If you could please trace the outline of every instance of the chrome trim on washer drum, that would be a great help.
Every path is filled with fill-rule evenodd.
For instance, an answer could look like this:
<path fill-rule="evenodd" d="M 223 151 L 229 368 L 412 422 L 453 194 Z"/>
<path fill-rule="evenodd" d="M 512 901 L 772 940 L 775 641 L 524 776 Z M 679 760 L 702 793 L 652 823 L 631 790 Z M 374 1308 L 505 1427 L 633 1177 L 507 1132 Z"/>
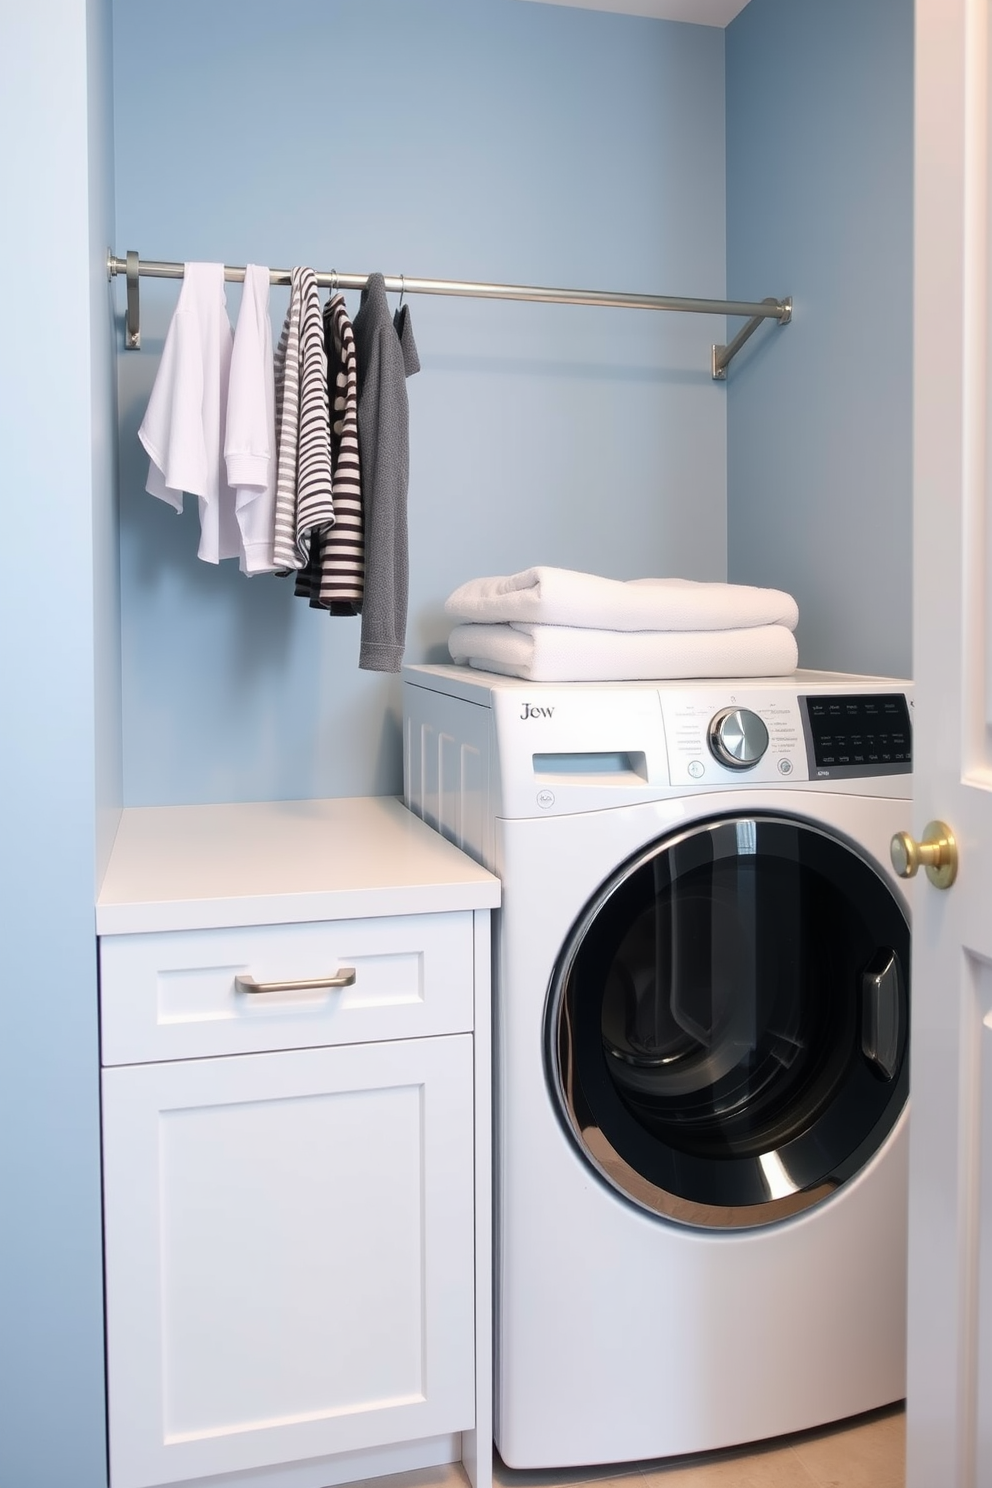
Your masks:
<path fill-rule="evenodd" d="M 785 815 L 740 815 L 708 819 L 652 844 L 623 866 L 599 890 L 575 923 L 554 970 L 546 1010 L 546 1057 L 550 1083 L 567 1132 L 583 1157 L 604 1181 L 637 1206 L 672 1221 L 715 1229 L 737 1229 L 775 1222 L 822 1202 L 865 1166 L 894 1126 L 908 1094 L 909 925 L 898 900 L 877 869 L 846 841 L 815 824 Z"/>

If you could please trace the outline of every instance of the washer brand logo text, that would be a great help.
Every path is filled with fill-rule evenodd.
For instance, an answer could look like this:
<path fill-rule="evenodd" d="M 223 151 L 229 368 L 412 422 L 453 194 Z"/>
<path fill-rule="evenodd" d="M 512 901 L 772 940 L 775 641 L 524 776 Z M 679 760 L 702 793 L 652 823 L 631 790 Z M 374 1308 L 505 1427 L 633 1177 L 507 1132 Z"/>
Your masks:
<path fill-rule="evenodd" d="M 526 720 L 532 718 L 545 718 L 550 719 L 554 711 L 554 706 L 532 706 L 525 702 L 520 716 L 520 720 Z"/>

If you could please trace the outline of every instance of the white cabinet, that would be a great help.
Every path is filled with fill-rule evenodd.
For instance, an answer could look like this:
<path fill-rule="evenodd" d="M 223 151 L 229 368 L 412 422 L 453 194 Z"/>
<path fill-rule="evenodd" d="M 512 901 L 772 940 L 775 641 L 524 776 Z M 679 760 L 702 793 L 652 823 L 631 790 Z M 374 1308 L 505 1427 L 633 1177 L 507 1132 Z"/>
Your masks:
<path fill-rule="evenodd" d="M 110 1362 L 111 1478 L 117 1488 L 132 1488 L 466 1430 L 474 1425 L 472 1058 L 470 1035 L 106 1069 L 103 1082 L 108 1353 Z"/>
<path fill-rule="evenodd" d="M 286 923 L 201 925 L 240 917 L 236 903 L 172 900 L 174 930 L 163 929 L 162 899 L 141 901 L 140 864 L 116 864 L 131 898 L 102 896 L 103 916 L 119 933 L 100 935 L 110 1488 L 141 1488 L 237 1475 L 238 1485 L 298 1484 L 306 1488 L 462 1457 L 479 1488 L 486 1488 L 490 1467 L 488 911 L 499 891 L 495 881 L 425 827 L 424 850 L 434 857 L 437 909 Z M 355 982 L 343 987 L 244 992 L 239 976 L 261 983 L 324 980 L 343 967 L 355 970 Z M 272 834 L 264 832 L 265 807 L 255 806 L 259 861 L 273 874 Z M 400 883 L 368 905 L 401 911 L 409 905 Z M 397 829 L 409 832 L 408 814 L 391 802 Z M 450 882 L 453 866 L 476 886 Z"/>

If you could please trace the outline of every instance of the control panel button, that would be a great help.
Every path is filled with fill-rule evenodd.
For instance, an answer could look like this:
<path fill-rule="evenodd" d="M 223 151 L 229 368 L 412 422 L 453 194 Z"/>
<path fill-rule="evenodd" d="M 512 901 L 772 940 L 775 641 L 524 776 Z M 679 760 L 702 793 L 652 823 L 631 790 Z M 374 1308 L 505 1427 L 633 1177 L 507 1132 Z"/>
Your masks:
<path fill-rule="evenodd" d="M 543 789 L 537 793 L 537 803 L 540 808 L 546 810 L 551 808 L 555 802 L 555 797 L 554 792 L 548 789 Z"/>
<path fill-rule="evenodd" d="M 722 710 L 711 719 L 708 732 L 708 741 L 711 752 L 720 763 L 731 769 L 740 770 L 748 769 L 757 764 L 767 750 L 769 739 L 768 731 L 761 717 L 749 709 L 738 707 L 730 707 Z"/>
<path fill-rule="evenodd" d="M 702 761 L 695 759 L 688 764 L 687 769 L 689 775 L 694 779 L 699 779 L 705 774 L 705 767 Z"/>
<path fill-rule="evenodd" d="M 793 765 L 791 760 L 785 756 L 779 759 L 777 767 L 780 774 L 784 776 L 790 775 L 793 771 Z"/>

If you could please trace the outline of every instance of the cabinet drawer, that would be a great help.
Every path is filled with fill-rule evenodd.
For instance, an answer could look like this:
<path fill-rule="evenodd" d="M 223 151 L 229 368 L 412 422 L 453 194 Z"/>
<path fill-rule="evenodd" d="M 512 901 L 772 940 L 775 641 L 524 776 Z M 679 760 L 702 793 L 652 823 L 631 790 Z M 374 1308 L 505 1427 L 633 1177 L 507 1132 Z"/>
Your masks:
<path fill-rule="evenodd" d="M 111 1065 L 409 1038 L 471 1030 L 473 1014 L 473 915 L 467 911 L 443 914 L 103 937 L 100 943 L 102 1062 Z M 345 968 L 355 971 L 351 985 L 246 992 L 236 984 L 239 977 L 263 984 L 331 979 Z"/>

